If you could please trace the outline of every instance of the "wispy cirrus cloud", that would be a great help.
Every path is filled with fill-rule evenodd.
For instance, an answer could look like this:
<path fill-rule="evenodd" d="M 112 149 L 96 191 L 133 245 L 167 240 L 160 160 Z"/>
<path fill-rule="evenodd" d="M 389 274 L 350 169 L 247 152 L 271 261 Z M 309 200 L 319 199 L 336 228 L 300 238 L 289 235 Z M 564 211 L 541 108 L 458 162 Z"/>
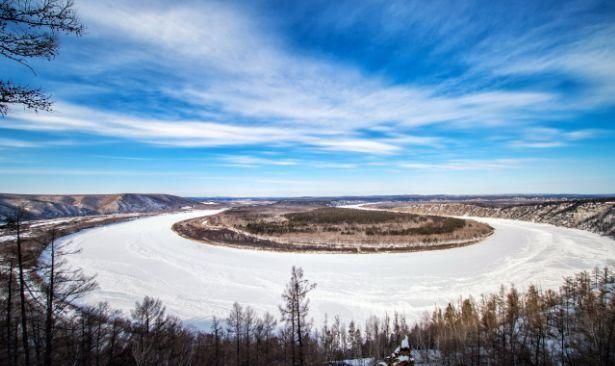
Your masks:
<path fill-rule="evenodd" d="M 39 145 L 33 142 L 15 139 L 4 138 L 0 138 L 0 149 L 5 148 L 28 148 L 35 147 L 39 146 Z"/>
<path fill-rule="evenodd" d="M 10 127 L 33 130 L 54 131 L 75 131 L 136 140 L 150 144 L 185 147 L 211 147 L 268 144 L 299 144 L 326 151 L 342 151 L 367 154 L 396 154 L 411 146 L 442 147 L 441 137 L 398 133 L 379 136 L 365 135 L 359 131 L 387 124 L 397 130 L 433 125 L 469 128 L 496 126 L 504 124 L 527 124 L 538 115 L 546 115 L 545 106 L 556 104 L 559 97 L 551 92 L 498 89 L 459 94 L 440 93 L 437 85 L 396 84 L 377 76 L 366 76 L 355 67 L 326 60 L 290 53 L 283 41 L 271 34 L 249 15 L 230 4 L 220 3 L 173 5 L 157 2 L 150 8 L 143 8 L 137 3 L 96 2 L 83 4 L 81 10 L 85 19 L 92 24 L 96 37 L 106 38 L 121 33 L 135 52 L 124 62 L 154 66 L 173 74 L 180 80 L 176 88 L 153 84 L 164 95 L 189 104 L 191 117 L 163 118 L 151 115 L 137 116 L 108 111 L 99 107 L 84 107 L 59 102 L 53 115 L 20 113 L 15 117 L 21 121 Z M 111 56 L 109 62 L 111 68 L 122 68 Z"/>
<path fill-rule="evenodd" d="M 291 143 L 314 147 L 325 150 L 368 153 L 375 154 L 387 154 L 400 149 L 391 142 L 426 144 L 432 140 L 416 138 L 416 142 L 410 135 L 406 142 L 398 137 L 391 139 L 385 138 L 381 140 L 356 137 L 350 139 L 348 136 L 312 128 L 290 129 L 278 126 L 254 126 L 204 121 L 148 119 L 107 112 L 66 104 L 58 104 L 56 112 L 49 114 L 22 112 L 15 113 L 11 120 L 0 120 L 0 127 L 5 128 L 38 131 L 73 131 L 125 139 L 133 139 L 144 143 L 164 146 L 187 147 L 211 147 L 267 144 L 282 145 Z"/>
<path fill-rule="evenodd" d="M 0 138 L 0 149 L 24 149 L 52 147 L 73 146 L 77 146 L 81 144 L 79 141 L 72 139 L 38 140 L 28 140 L 22 139 L 4 138 Z M 1 127 L 1 121 L 0 124 Z"/>
<path fill-rule="evenodd" d="M 361 164 L 355 163 L 345 163 L 323 162 L 312 162 L 311 165 L 312 166 L 319 169 L 340 169 L 342 170 L 357 169 L 361 167 Z"/>
<path fill-rule="evenodd" d="M 136 139 L 142 142 L 154 144 L 189 147 L 200 146 L 213 146 L 264 143 L 279 140 L 286 140 L 295 135 L 294 133 L 266 127 L 252 128 L 214 122 L 182 120 L 178 121 L 169 121 L 136 117 L 67 104 L 57 103 L 55 113 L 40 113 L 18 112 L 13 115 L 10 120 L 1 120 L 0 124 L 3 128 L 42 131 L 73 131 L 127 139 Z"/>
<path fill-rule="evenodd" d="M 225 156 L 220 159 L 230 166 L 241 167 L 256 167 L 265 165 L 266 166 L 291 166 L 298 165 L 299 161 L 292 159 L 280 159 L 266 158 L 253 156 L 237 155 L 231 156 Z"/>
<path fill-rule="evenodd" d="M 539 148 L 537 149 L 552 148 L 566 146 L 572 143 L 583 140 L 594 138 L 604 134 L 604 131 L 597 129 L 565 130 L 554 128 L 530 128 L 525 130 L 520 139 L 514 140 L 509 145 L 516 148 Z"/>
<path fill-rule="evenodd" d="M 453 160 L 436 163 L 408 162 L 403 162 L 398 165 L 402 168 L 421 170 L 445 170 L 454 171 L 477 170 L 493 170 L 517 168 L 521 167 L 528 162 L 528 159 L 518 159 L 510 158 L 508 159 L 485 159 L 469 160 L 471 159 Z"/>
<path fill-rule="evenodd" d="M 577 93 L 567 101 L 566 109 L 589 109 L 598 106 L 611 105 L 615 104 L 615 66 L 612 61 L 615 57 L 615 46 L 612 41 L 615 36 L 615 26 L 611 23 L 597 24 L 583 28 L 573 35 L 563 32 L 559 34 L 547 30 L 549 36 L 537 32 L 521 38 L 507 41 L 511 43 L 496 52 L 483 51 L 474 55 L 473 63 L 479 67 L 484 68 L 497 75 L 516 76 L 556 75 L 561 78 L 568 79 L 580 84 L 582 93 Z"/>
<path fill-rule="evenodd" d="M 502 2 L 414 1 L 378 1 L 292 2 L 282 7 L 266 0 L 257 2 L 105 0 L 78 3 L 79 13 L 89 30 L 85 38 L 64 43 L 57 67 L 39 70 L 43 89 L 53 91 L 56 104 L 54 113 L 28 113 L 14 110 L 10 118 L 0 120 L 4 144 L 37 161 L 49 159 L 28 146 L 52 147 L 42 141 L 83 140 L 84 147 L 65 148 L 63 155 L 88 168 L 91 173 L 102 174 L 110 166 L 147 169 L 164 162 L 189 170 L 222 171 L 262 178 L 268 174 L 289 181 L 306 181 L 307 175 L 319 172 L 350 181 L 358 180 L 357 191 L 369 181 L 374 192 L 388 184 L 390 171 L 396 171 L 395 189 L 405 189 L 415 172 L 444 178 L 436 181 L 458 186 L 464 183 L 446 179 L 448 171 L 464 179 L 470 187 L 481 186 L 477 172 L 512 169 L 532 180 L 531 158 L 549 148 L 562 159 L 595 142 L 603 152 L 612 152 L 612 121 L 615 90 L 613 6 L 603 0 L 527 1 L 521 5 Z M 263 192 L 270 188 L 254 188 L 255 178 L 241 190 Z M 91 145 L 102 138 L 113 143 L 109 148 Z M 610 178 L 609 173 L 601 173 L 603 187 Z M 83 161 L 81 152 L 99 158 Z M 553 171 L 564 168 L 549 160 Z M 244 171 L 227 167 L 259 167 Z M 431 189 L 440 184 L 420 183 Z"/>
<path fill-rule="evenodd" d="M 158 171 L 153 170 L 147 171 L 124 170 L 102 169 L 98 170 L 90 169 L 76 169 L 54 168 L 0 168 L 0 173 L 23 176 L 37 176 L 41 175 L 46 176 L 116 176 L 124 177 L 139 176 L 149 177 L 150 176 L 162 176 L 195 177 L 194 173 L 180 172 Z"/>
<path fill-rule="evenodd" d="M 546 105 L 557 103 L 557 95 L 544 91 L 509 90 L 499 89 L 452 95 L 440 91 L 437 85 L 417 85 L 393 83 L 377 76 L 367 76 L 354 66 L 291 53 L 285 43 L 258 23 L 258 19 L 227 3 L 209 3 L 201 5 L 173 6 L 158 4 L 149 9 L 143 9 L 137 4 L 113 4 L 98 2 L 83 7 L 85 17 L 96 25 L 99 32 L 104 35 L 121 31 L 138 47 L 148 47 L 149 52 L 140 63 L 153 63 L 185 78 L 179 88 L 162 88 L 162 92 L 176 99 L 191 102 L 196 114 L 201 107 L 203 113 L 217 120 L 249 120 L 270 125 L 327 127 L 340 133 L 348 133 L 360 128 L 373 127 L 383 123 L 393 123 L 410 127 L 444 123 L 476 126 L 503 123 L 523 123 L 541 113 Z"/>
<path fill-rule="evenodd" d="M 219 157 L 223 164 L 233 167 L 247 168 L 268 167 L 292 167 L 297 166 L 302 167 L 322 169 L 355 169 L 360 167 L 360 163 L 339 163 L 310 159 L 289 159 L 281 157 L 275 158 L 266 158 L 259 156 L 237 155 L 232 155 L 228 156 Z"/>

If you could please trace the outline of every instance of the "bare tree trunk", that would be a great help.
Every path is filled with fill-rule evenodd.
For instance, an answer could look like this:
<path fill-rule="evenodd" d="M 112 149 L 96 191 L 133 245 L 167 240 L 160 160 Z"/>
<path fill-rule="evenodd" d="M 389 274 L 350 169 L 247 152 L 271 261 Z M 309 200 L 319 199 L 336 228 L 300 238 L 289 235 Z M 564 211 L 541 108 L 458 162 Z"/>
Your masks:
<path fill-rule="evenodd" d="M 19 363 L 19 350 L 17 349 L 18 345 L 17 346 L 19 334 L 19 325 L 14 323 L 13 328 L 14 328 L 12 332 L 13 334 L 13 338 L 15 341 L 13 346 L 14 350 L 13 355 L 13 365 L 18 365 Z"/>
<path fill-rule="evenodd" d="M 214 366 L 218 366 L 220 363 L 221 354 L 220 349 L 221 348 L 220 339 L 221 335 L 220 334 L 220 329 L 217 318 L 214 317 L 212 325 L 214 338 Z"/>
<path fill-rule="evenodd" d="M 42 355 L 41 349 L 42 345 L 40 341 L 41 329 L 40 319 L 35 313 L 33 314 L 31 309 L 30 319 L 29 319 L 31 326 L 31 332 L 29 336 L 33 344 L 34 348 L 34 352 L 35 360 L 34 364 L 38 365 L 42 365 Z"/>
<path fill-rule="evenodd" d="M 260 365 L 259 355 L 260 351 L 260 343 L 261 341 L 259 337 L 257 337 L 255 341 L 255 365 L 258 366 Z"/>
<path fill-rule="evenodd" d="M 303 318 L 301 312 L 301 300 L 298 295 L 300 294 L 299 286 L 299 282 L 295 282 L 295 289 L 297 296 L 295 303 L 296 310 L 297 326 L 298 355 L 299 361 L 299 365 L 304 366 L 303 344 L 301 323 Z"/>
<path fill-rule="evenodd" d="M 291 353 L 291 357 L 292 365 L 295 366 L 296 364 L 296 350 L 295 339 L 296 319 L 296 315 L 294 311 L 292 311 L 291 314 L 291 330 L 290 335 Z"/>
<path fill-rule="evenodd" d="M 7 296 L 6 319 L 6 333 L 7 359 L 10 365 L 13 363 L 12 350 L 12 309 L 13 281 L 13 272 L 14 266 L 12 258 L 9 262 L 9 274 L 7 292 L 8 290 Z"/>
<path fill-rule="evenodd" d="M 98 317 L 102 317 L 102 312 L 96 315 L 97 317 L 97 327 L 96 331 L 95 350 L 96 350 L 95 357 L 95 365 L 98 366 L 100 365 L 101 352 L 101 344 L 103 319 Z"/>
<path fill-rule="evenodd" d="M 52 231 L 52 234 L 50 248 L 50 268 L 48 288 L 46 309 L 45 332 L 46 339 L 45 341 L 45 345 L 44 366 L 52 366 L 53 338 L 53 306 L 55 282 L 54 283 L 55 269 L 55 231 Z"/>
<path fill-rule="evenodd" d="M 29 366 L 30 364 L 29 343 L 27 327 L 26 301 L 25 294 L 25 284 L 23 266 L 23 262 L 21 242 L 20 229 L 20 222 L 17 222 L 17 255 L 18 259 L 19 279 L 19 286 L 21 306 L 21 317 L 22 335 L 22 339 L 24 351 L 24 365 Z"/>
<path fill-rule="evenodd" d="M 236 365 L 239 366 L 240 366 L 240 344 L 241 340 L 240 333 L 240 320 L 238 320 L 235 337 L 236 337 Z"/>
<path fill-rule="evenodd" d="M 116 346 L 116 341 L 118 333 L 117 327 L 118 328 L 117 320 L 113 319 L 111 334 L 109 342 L 109 353 L 107 361 L 107 364 L 112 365 L 114 362 L 114 350 Z"/>
<path fill-rule="evenodd" d="M 246 334 L 246 357 L 245 364 L 248 366 L 250 365 L 251 356 L 250 347 L 250 335 L 248 334 Z"/>

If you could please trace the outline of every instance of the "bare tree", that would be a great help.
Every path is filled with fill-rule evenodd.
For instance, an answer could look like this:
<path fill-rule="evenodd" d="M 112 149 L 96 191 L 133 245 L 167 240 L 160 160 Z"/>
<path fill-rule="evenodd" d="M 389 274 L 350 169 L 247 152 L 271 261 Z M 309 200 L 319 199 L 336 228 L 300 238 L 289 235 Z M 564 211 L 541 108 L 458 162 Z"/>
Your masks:
<path fill-rule="evenodd" d="M 249 306 L 247 306 L 243 314 L 243 335 L 245 340 L 246 354 L 246 364 L 249 365 L 251 360 L 251 343 L 253 336 L 254 329 L 255 325 L 256 317 L 254 309 Z"/>
<path fill-rule="evenodd" d="M 137 336 L 137 340 L 133 344 L 132 352 L 135 362 L 139 365 L 144 365 L 155 364 L 155 360 L 159 356 L 159 352 L 155 352 L 155 347 L 158 346 L 159 335 L 169 320 L 165 315 L 166 309 L 160 300 L 146 296 L 141 303 L 136 303 L 135 310 L 131 312 L 133 323 L 133 331 Z"/>
<path fill-rule="evenodd" d="M 290 339 L 291 355 L 292 365 L 305 366 L 305 347 L 306 339 L 309 334 L 309 325 L 306 319 L 309 312 L 309 300 L 307 297 L 308 293 L 316 287 L 316 285 L 303 278 L 303 269 L 292 266 L 291 277 L 282 296 L 284 302 L 280 308 L 283 320 L 290 331 Z"/>
<path fill-rule="evenodd" d="M 235 349 L 236 365 L 239 366 L 241 358 L 240 356 L 241 340 L 242 328 L 244 315 L 242 307 L 239 303 L 235 302 L 227 319 L 227 333 L 232 337 L 235 342 Z"/>
<path fill-rule="evenodd" d="M 6 358 L 9 363 L 14 362 L 13 355 L 15 354 L 13 351 L 13 326 L 12 322 L 13 316 L 13 306 L 14 298 L 13 300 L 14 278 L 14 259 L 12 256 L 7 258 L 3 258 L 3 262 L 0 268 L 0 278 L 4 286 L 6 286 L 6 299 L 4 299 L 3 310 L 5 313 L 4 326 L 6 331 L 4 335 L 5 336 Z M 6 266 L 6 272 L 4 269 Z"/>
<path fill-rule="evenodd" d="M 63 312 L 69 306 L 76 310 L 75 300 L 96 287 L 94 280 L 94 276 L 87 276 L 79 269 L 69 268 L 64 260 L 66 256 L 79 253 L 79 251 L 68 248 L 65 245 L 56 243 L 56 232 L 53 228 L 50 233 L 50 243 L 44 255 L 45 259 L 41 264 L 38 271 L 44 276 L 44 283 L 42 287 L 45 292 L 45 345 L 44 364 L 48 366 L 52 364 L 52 361 L 55 318 Z"/>
<path fill-rule="evenodd" d="M 21 329 L 24 363 L 26 366 L 30 366 L 30 348 L 28 332 L 28 324 L 27 309 L 25 276 L 26 268 L 22 239 L 23 222 L 27 219 L 28 212 L 22 208 L 19 208 L 13 217 L 9 220 L 8 227 L 15 231 L 16 239 L 16 251 L 19 289 L 21 324 Z"/>
<path fill-rule="evenodd" d="M 221 362 L 222 355 L 222 339 L 223 329 L 218 318 L 214 316 L 212 320 L 211 327 L 211 333 L 213 344 L 213 351 L 210 356 L 212 357 L 211 363 L 215 366 L 219 366 Z"/>
<path fill-rule="evenodd" d="M 28 63 L 28 59 L 35 58 L 44 58 L 51 61 L 57 54 L 59 49 L 58 33 L 81 35 L 84 29 L 74 10 L 73 0 L 0 0 L 0 55 L 17 62 L 33 70 Z M 39 89 L 16 85 L 7 80 L 0 80 L 0 116 L 6 115 L 10 105 L 21 104 L 27 109 L 37 110 L 50 110 L 52 104 L 49 97 Z"/>
<path fill-rule="evenodd" d="M 255 345 L 256 349 L 255 352 L 256 356 L 255 363 L 257 366 L 262 364 L 269 365 L 268 358 L 270 352 L 271 340 L 274 331 L 276 327 L 276 321 L 271 314 L 267 312 L 262 318 L 258 317 L 254 331 Z"/>

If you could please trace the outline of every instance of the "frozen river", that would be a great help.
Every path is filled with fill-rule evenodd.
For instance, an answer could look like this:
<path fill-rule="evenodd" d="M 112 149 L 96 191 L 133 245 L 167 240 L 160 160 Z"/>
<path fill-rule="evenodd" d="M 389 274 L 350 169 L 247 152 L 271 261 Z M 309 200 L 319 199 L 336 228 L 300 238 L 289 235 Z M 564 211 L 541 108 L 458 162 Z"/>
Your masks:
<path fill-rule="evenodd" d="M 344 320 L 354 319 L 363 322 L 370 314 L 381 315 L 395 311 L 404 312 L 413 321 L 424 312 L 433 310 L 435 304 L 443 305 L 462 296 L 472 295 L 478 297 L 481 293 L 497 291 L 500 285 L 514 283 L 520 289 L 533 282 L 545 289 L 558 287 L 564 276 L 596 266 L 615 265 L 615 241 L 592 233 L 548 225 L 500 219 L 476 218 L 495 227 L 495 234 L 478 244 L 460 248 L 428 252 L 384 254 L 302 254 L 244 250 L 212 246 L 182 238 L 171 230 L 172 223 L 182 220 L 219 211 L 195 211 L 150 217 L 88 230 L 62 238 L 61 242 L 82 251 L 68 259 L 69 264 L 81 267 L 88 274 L 96 274 L 99 287 L 83 300 L 91 305 L 103 300 L 127 313 L 146 295 L 160 298 L 167 307 L 168 312 L 198 327 L 205 326 L 213 315 L 225 317 L 233 302 L 249 305 L 259 311 L 269 311 L 277 317 L 277 306 L 292 265 L 303 267 L 306 277 L 318 285 L 311 295 L 313 318 L 319 324 L 327 312 L 331 318 L 336 313 Z"/>

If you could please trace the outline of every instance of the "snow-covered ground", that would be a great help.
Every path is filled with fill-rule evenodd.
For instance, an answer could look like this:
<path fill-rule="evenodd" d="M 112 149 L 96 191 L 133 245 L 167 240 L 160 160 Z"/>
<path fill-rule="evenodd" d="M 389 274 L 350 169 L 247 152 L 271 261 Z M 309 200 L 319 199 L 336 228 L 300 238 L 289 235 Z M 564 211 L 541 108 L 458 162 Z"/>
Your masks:
<path fill-rule="evenodd" d="M 180 237 L 171 230 L 172 224 L 178 221 L 220 211 L 208 210 L 160 215 L 88 230 L 60 239 L 73 247 L 82 249 L 81 253 L 70 257 L 69 264 L 82 267 L 88 274 L 97 274 L 98 289 L 84 299 L 88 304 L 106 300 L 115 308 L 128 311 L 146 295 L 159 297 L 171 313 L 198 327 L 206 326 L 211 316 L 225 316 L 234 301 L 254 307 L 258 311 L 269 311 L 277 316 L 277 306 L 292 265 L 303 266 L 307 278 L 319 284 L 312 294 L 312 314 L 316 323 L 321 323 L 326 312 L 331 317 L 337 313 L 344 320 L 364 321 L 370 314 L 379 315 L 396 310 L 407 314 L 410 320 L 417 319 L 423 312 L 432 310 L 435 304 L 443 305 L 462 296 L 498 291 L 500 284 L 515 283 L 519 289 L 533 282 L 545 289 L 559 287 L 564 276 L 596 266 L 615 265 L 615 241 L 589 232 L 533 223 L 500 219 L 475 218 L 494 226 L 495 234 L 480 243 L 460 248 L 429 252 L 384 254 L 303 254 L 245 250 L 211 246 Z"/>
<path fill-rule="evenodd" d="M 16 239 L 18 237 L 15 235 L 2 235 L 4 236 L 0 236 L 0 242 L 11 241 Z"/>

